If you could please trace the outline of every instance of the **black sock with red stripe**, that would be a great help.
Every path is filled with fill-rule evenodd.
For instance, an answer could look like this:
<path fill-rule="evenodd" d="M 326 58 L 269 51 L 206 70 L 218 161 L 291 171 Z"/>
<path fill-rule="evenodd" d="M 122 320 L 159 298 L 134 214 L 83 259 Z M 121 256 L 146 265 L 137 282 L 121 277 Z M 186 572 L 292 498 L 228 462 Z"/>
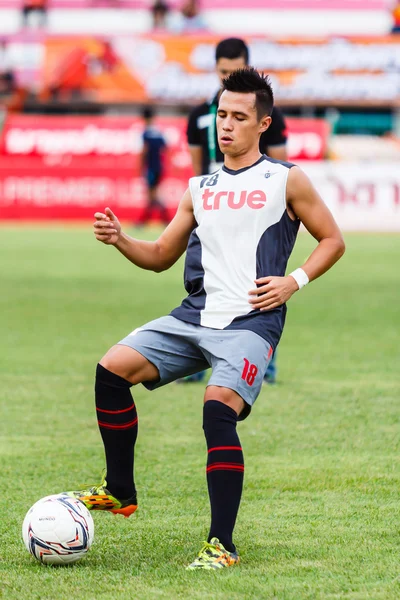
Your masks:
<path fill-rule="evenodd" d="M 206 439 L 208 451 L 207 470 L 207 480 L 211 509 L 211 524 L 208 542 L 216 536 L 228 551 L 235 551 L 235 547 L 232 541 L 232 536 L 241 499 L 244 475 L 244 462 L 242 450 L 236 429 L 237 415 L 233 409 L 219 401 L 211 400 L 204 403 L 203 422 L 203 427 Z"/>
<path fill-rule="evenodd" d="M 95 396 L 97 419 L 104 446 L 106 458 L 106 471 L 107 489 L 118 499 L 128 499 L 136 494 L 133 475 L 134 461 L 134 450 L 138 429 L 138 419 L 135 405 L 130 392 L 131 383 L 106 369 L 98 363 L 96 373 Z"/>

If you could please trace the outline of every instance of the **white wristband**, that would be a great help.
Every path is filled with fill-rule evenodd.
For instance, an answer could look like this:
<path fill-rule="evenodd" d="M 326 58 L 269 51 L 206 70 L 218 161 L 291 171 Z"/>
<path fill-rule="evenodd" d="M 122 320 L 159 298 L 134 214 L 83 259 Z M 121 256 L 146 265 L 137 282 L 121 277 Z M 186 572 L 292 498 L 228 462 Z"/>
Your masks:
<path fill-rule="evenodd" d="M 297 269 L 288 275 L 292 276 L 294 278 L 299 287 L 299 290 L 309 283 L 309 279 L 307 275 L 303 269 L 299 268 Z"/>

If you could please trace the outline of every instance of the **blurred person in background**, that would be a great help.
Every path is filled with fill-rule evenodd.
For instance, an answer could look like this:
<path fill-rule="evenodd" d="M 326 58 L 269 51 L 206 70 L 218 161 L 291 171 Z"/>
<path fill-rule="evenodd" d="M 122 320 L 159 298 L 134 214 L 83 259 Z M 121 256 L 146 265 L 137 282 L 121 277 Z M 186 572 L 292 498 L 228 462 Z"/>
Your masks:
<path fill-rule="evenodd" d="M 220 89 L 213 98 L 195 107 L 190 114 L 187 129 L 187 136 L 192 163 L 195 175 L 208 174 L 214 171 L 223 164 L 223 155 L 217 143 L 216 126 L 216 116 Z M 223 40 L 217 45 L 215 53 L 216 63 L 216 72 L 221 82 L 235 70 L 249 66 L 249 49 L 245 42 L 238 38 L 228 38 Z M 268 130 L 261 135 L 260 142 L 260 152 L 265 153 L 271 158 L 286 161 L 287 157 L 286 142 L 287 144 L 286 125 L 282 113 L 275 105 L 272 114 L 272 122 Z"/>
<path fill-rule="evenodd" d="M 181 13 L 183 18 L 183 31 L 189 31 L 205 29 L 206 25 L 204 20 L 201 14 L 199 5 L 197 0 L 187 0 L 183 5 L 181 9 Z"/>
<path fill-rule="evenodd" d="M 47 17 L 47 0 L 24 0 L 22 6 L 22 19 L 23 27 L 28 27 L 31 23 L 31 16 L 34 15 L 38 18 L 38 24 L 42 27 L 46 27 Z"/>
<path fill-rule="evenodd" d="M 16 88 L 14 75 L 12 71 L 5 71 L 0 73 L 0 97 L 3 98 L 13 94 Z"/>
<path fill-rule="evenodd" d="M 176 33 L 183 33 L 208 29 L 206 23 L 202 16 L 198 1 L 196 0 L 186 0 L 183 4 L 179 12 L 175 14 L 171 20 L 171 29 Z"/>
<path fill-rule="evenodd" d="M 163 30 L 168 29 L 168 22 L 169 8 L 167 4 L 162 0 L 156 0 L 151 9 L 152 17 L 152 26 L 153 30 Z"/>
<path fill-rule="evenodd" d="M 147 184 L 147 203 L 138 224 L 143 225 L 147 223 L 154 218 L 156 212 L 164 224 L 169 224 L 168 212 L 165 206 L 159 199 L 159 184 L 163 174 L 163 154 L 166 148 L 166 142 L 160 130 L 154 124 L 154 112 L 152 107 L 146 106 L 143 111 L 143 118 L 145 122 L 145 128 L 142 135 L 143 143 L 143 150 L 141 156 L 141 164 L 142 172 Z"/>
<path fill-rule="evenodd" d="M 392 11 L 393 21 L 392 33 L 396 33 L 399 34 L 400 32 L 400 0 L 398 0 L 395 4 Z"/>
<path fill-rule="evenodd" d="M 187 136 L 193 169 L 196 175 L 208 174 L 213 172 L 223 164 L 223 155 L 217 143 L 216 118 L 218 104 L 220 93 L 220 89 L 212 99 L 195 107 L 190 114 L 187 129 Z M 237 69 L 246 67 L 249 63 L 249 50 L 247 45 L 241 38 L 228 38 L 223 40 L 217 45 L 215 53 L 216 65 L 216 71 L 221 84 L 225 78 Z M 269 128 L 260 137 L 260 152 L 276 160 L 287 161 L 287 152 L 286 145 L 287 141 L 286 126 L 283 115 L 279 109 L 274 106 L 272 114 L 272 122 Z M 265 383 L 274 384 L 276 380 L 276 351 L 268 366 L 264 379 Z M 200 381 L 205 377 L 205 372 L 188 377 L 182 380 L 178 383 Z"/>
<path fill-rule="evenodd" d="M 15 77 L 14 73 L 11 69 L 6 71 L 0 72 L 0 105 L 4 106 L 8 112 L 19 112 L 23 109 L 23 104 L 27 94 L 26 90 L 18 86 Z"/>

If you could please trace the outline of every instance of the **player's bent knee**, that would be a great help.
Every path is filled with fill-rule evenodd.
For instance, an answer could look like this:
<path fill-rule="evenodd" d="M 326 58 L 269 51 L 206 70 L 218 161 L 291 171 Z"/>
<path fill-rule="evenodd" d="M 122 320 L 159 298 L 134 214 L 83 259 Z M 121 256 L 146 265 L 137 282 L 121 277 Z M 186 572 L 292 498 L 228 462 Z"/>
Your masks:
<path fill-rule="evenodd" d="M 128 381 L 133 385 L 146 381 L 151 381 L 159 378 L 159 374 L 157 368 L 142 355 L 134 349 L 121 345 L 116 345 L 111 348 L 98 363 L 109 371 Z"/>
<path fill-rule="evenodd" d="M 204 402 L 206 403 L 211 400 L 218 401 L 228 406 L 234 410 L 239 416 L 245 407 L 245 403 L 243 399 L 238 393 L 231 389 L 223 387 L 217 386 L 207 386 L 204 398 Z"/>
<path fill-rule="evenodd" d="M 102 365 L 98 363 L 96 368 L 95 389 L 96 393 L 102 389 L 111 387 L 116 388 L 130 388 L 132 384 L 128 381 L 117 374 L 107 369 Z"/>

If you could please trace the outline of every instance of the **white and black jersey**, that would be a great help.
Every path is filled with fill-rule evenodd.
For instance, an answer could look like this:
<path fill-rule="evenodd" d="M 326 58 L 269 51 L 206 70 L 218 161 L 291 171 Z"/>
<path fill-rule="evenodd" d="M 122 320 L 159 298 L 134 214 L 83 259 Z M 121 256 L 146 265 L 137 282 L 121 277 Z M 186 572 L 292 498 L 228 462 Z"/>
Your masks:
<path fill-rule="evenodd" d="M 255 287 L 254 279 L 266 276 L 284 276 L 288 260 L 293 248 L 299 227 L 299 221 L 290 219 L 286 204 L 286 186 L 288 174 L 292 164 L 271 159 L 263 155 L 254 165 L 235 171 L 223 167 L 211 175 L 191 178 L 189 184 L 197 226 L 190 236 L 185 261 L 185 287 L 188 294 L 180 306 L 172 311 L 172 316 L 187 322 L 217 329 L 250 329 L 265 339 L 276 349 L 284 324 L 286 312 L 285 304 L 271 311 L 253 310 L 249 302 L 248 292 Z"/>

